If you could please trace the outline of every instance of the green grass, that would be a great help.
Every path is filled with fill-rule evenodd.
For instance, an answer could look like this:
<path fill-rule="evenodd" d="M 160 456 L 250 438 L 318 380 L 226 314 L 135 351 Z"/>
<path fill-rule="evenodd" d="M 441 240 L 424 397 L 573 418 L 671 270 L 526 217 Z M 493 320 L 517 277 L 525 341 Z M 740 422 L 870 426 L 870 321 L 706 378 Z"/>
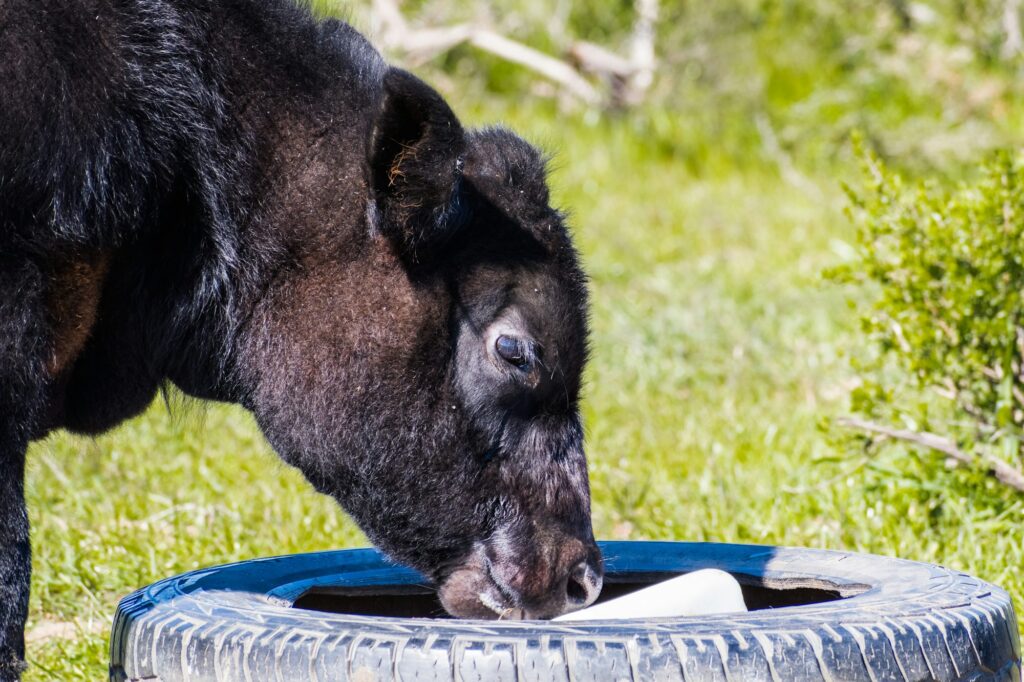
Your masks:
<path fill-rule="evenodd" d="M 966 473 L 946 471 L 931 455 L 892 451 L 875 459 L 856 455 L 821 422 L 843 412 L 854 378 L 844 353 L 861 343 L 846 298 L 859 295 L 822 280 L 820 272 L 844 258 L 849 226 L 843 214 L 838 173 L 816 177 L 812 188 L 793 188 L 761 161 L 731 167 L 711 161 L 683 163 L 627 118 L 593 124 L 586 116 L 556 114 L 546 103 L 492 102 L 483 108 L 469 95 L 455 107 L 473 122 L 503 119 L 556 152 L 554 180 L 556 201 L 568 209 L 592 280 L 594 355 L 587 375 L 586 411 L 597 536 L 769 543 L 867 551 L 947 564 L 998 582 L 1018 596 L 1024 583 L 1016 569 L 1024 560 L 1024 500 Z M 31 610 L 28 680 L 97 680 L 105 676 L 109 622 L 119 598 L 143 584 L 196 567 L 266 555 L 363 545 L 366 541 L 351 522 L 271 453 L 248 414 L 229 406 L 170 411 L 159 401 L 143 416 L 96 440 L 57 434 L 31 448 L 28 484 L 35 562 Z"/>

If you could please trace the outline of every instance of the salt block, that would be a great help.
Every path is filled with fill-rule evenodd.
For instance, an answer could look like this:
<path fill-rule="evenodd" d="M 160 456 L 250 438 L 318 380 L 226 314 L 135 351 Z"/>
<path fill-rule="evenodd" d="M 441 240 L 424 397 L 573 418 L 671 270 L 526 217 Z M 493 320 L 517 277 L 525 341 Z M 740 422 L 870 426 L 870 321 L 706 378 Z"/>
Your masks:
<path fill-rule="evenodd" d="M 676 577 L 612 600 L 554 618 L 555 622 L 571 622 L 616 619 L 637 619 L 688 616 L 699 616 L 747 611 L 740 585 L 732 575 L 717 569 L 703 569 Z"/>

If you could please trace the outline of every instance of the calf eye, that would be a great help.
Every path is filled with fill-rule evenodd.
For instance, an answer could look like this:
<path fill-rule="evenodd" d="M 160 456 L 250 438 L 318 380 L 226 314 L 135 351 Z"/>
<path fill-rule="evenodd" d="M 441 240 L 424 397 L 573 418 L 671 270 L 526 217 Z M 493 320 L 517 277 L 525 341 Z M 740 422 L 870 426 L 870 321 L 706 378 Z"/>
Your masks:
<path fill-rule="evenodd" d="M 499 335 L 495 342 L 495 350 L 499 357 L 518 368 L 522 369 L 528 365 L 530 360 L 526 343 L 521 339 L 514 337 L 503 335 Z"/>

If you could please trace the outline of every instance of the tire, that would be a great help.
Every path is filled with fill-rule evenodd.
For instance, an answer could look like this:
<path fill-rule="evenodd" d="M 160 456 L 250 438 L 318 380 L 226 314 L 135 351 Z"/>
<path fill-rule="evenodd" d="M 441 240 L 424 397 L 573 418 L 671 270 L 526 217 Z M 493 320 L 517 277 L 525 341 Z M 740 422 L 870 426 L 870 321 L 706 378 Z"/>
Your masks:
<path fill-rule="evenodd" d="M 915 680 L 972 681 L 1021 680 L 1021 656 L 1017 625 L 1010 597 L 1002 589 L 947 568 L 892 558 L 835 551 L 704 543 L 602 542 L 606 563 L 606 592 L 613 596 L 637 585 L 702 568 L 716 567 L 734 574 L 743 586 L 750 613 L 703 617 L 559 624 L 534 621 L 478 621 L 351 614 L 434 613 L 439 608 L 417 573 L 389 564 L 376 550 L 347 550 L 255 560 L 197 571 L 160 581 L 124 599 L 117 609 L 111 639 L 111 679 L 176 681 L 425 680 L 537 681 L 598 680 L 860 681 Z"/>

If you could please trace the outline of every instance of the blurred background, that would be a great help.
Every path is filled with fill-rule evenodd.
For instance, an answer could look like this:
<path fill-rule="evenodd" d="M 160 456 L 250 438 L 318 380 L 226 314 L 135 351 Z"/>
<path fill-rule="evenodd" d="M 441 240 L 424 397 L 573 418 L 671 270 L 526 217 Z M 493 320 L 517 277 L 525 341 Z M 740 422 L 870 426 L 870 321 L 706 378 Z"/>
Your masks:
<path fill-rule="evenodd" d="M 1024 198 L 1015 175 L 1024 120 L 1022 0 L 557 0 L 354 2 L 315 0 L 316 14 L 344 18 L 372 37 L 388 56 L 436 85 L 467 125 L 504 123 L 550 153 L 555 203 L 567 210 L 592 283 L 593 355 L 587 377 L 585 410 L 597 536 L 612 539 L 678 539 L 812 546 L 882 553 L 950 565 L 1002 585 L 1018 598 L 1024 585 L 1024 498 L 1020 490 L 1021 350 L 1017 313 L 1024 284 L 1019 252 Z M 350 520 L 273 456 L 250 417 L 237 407 L 185 405 L 172 393 L 140 418 L 96 440 L 58 434 L 32 447 L 28 485 L 35 559 L 27 679 L 101 679 L 106 673 L 108 627 L 118 599 L 138 587 L 181 570 L 259 556 L 366 544 Z M 945 439 L 962 458 L 919 445 L 923 433 Z M 999 322 L 979 330 L 976 320 Z"/>

